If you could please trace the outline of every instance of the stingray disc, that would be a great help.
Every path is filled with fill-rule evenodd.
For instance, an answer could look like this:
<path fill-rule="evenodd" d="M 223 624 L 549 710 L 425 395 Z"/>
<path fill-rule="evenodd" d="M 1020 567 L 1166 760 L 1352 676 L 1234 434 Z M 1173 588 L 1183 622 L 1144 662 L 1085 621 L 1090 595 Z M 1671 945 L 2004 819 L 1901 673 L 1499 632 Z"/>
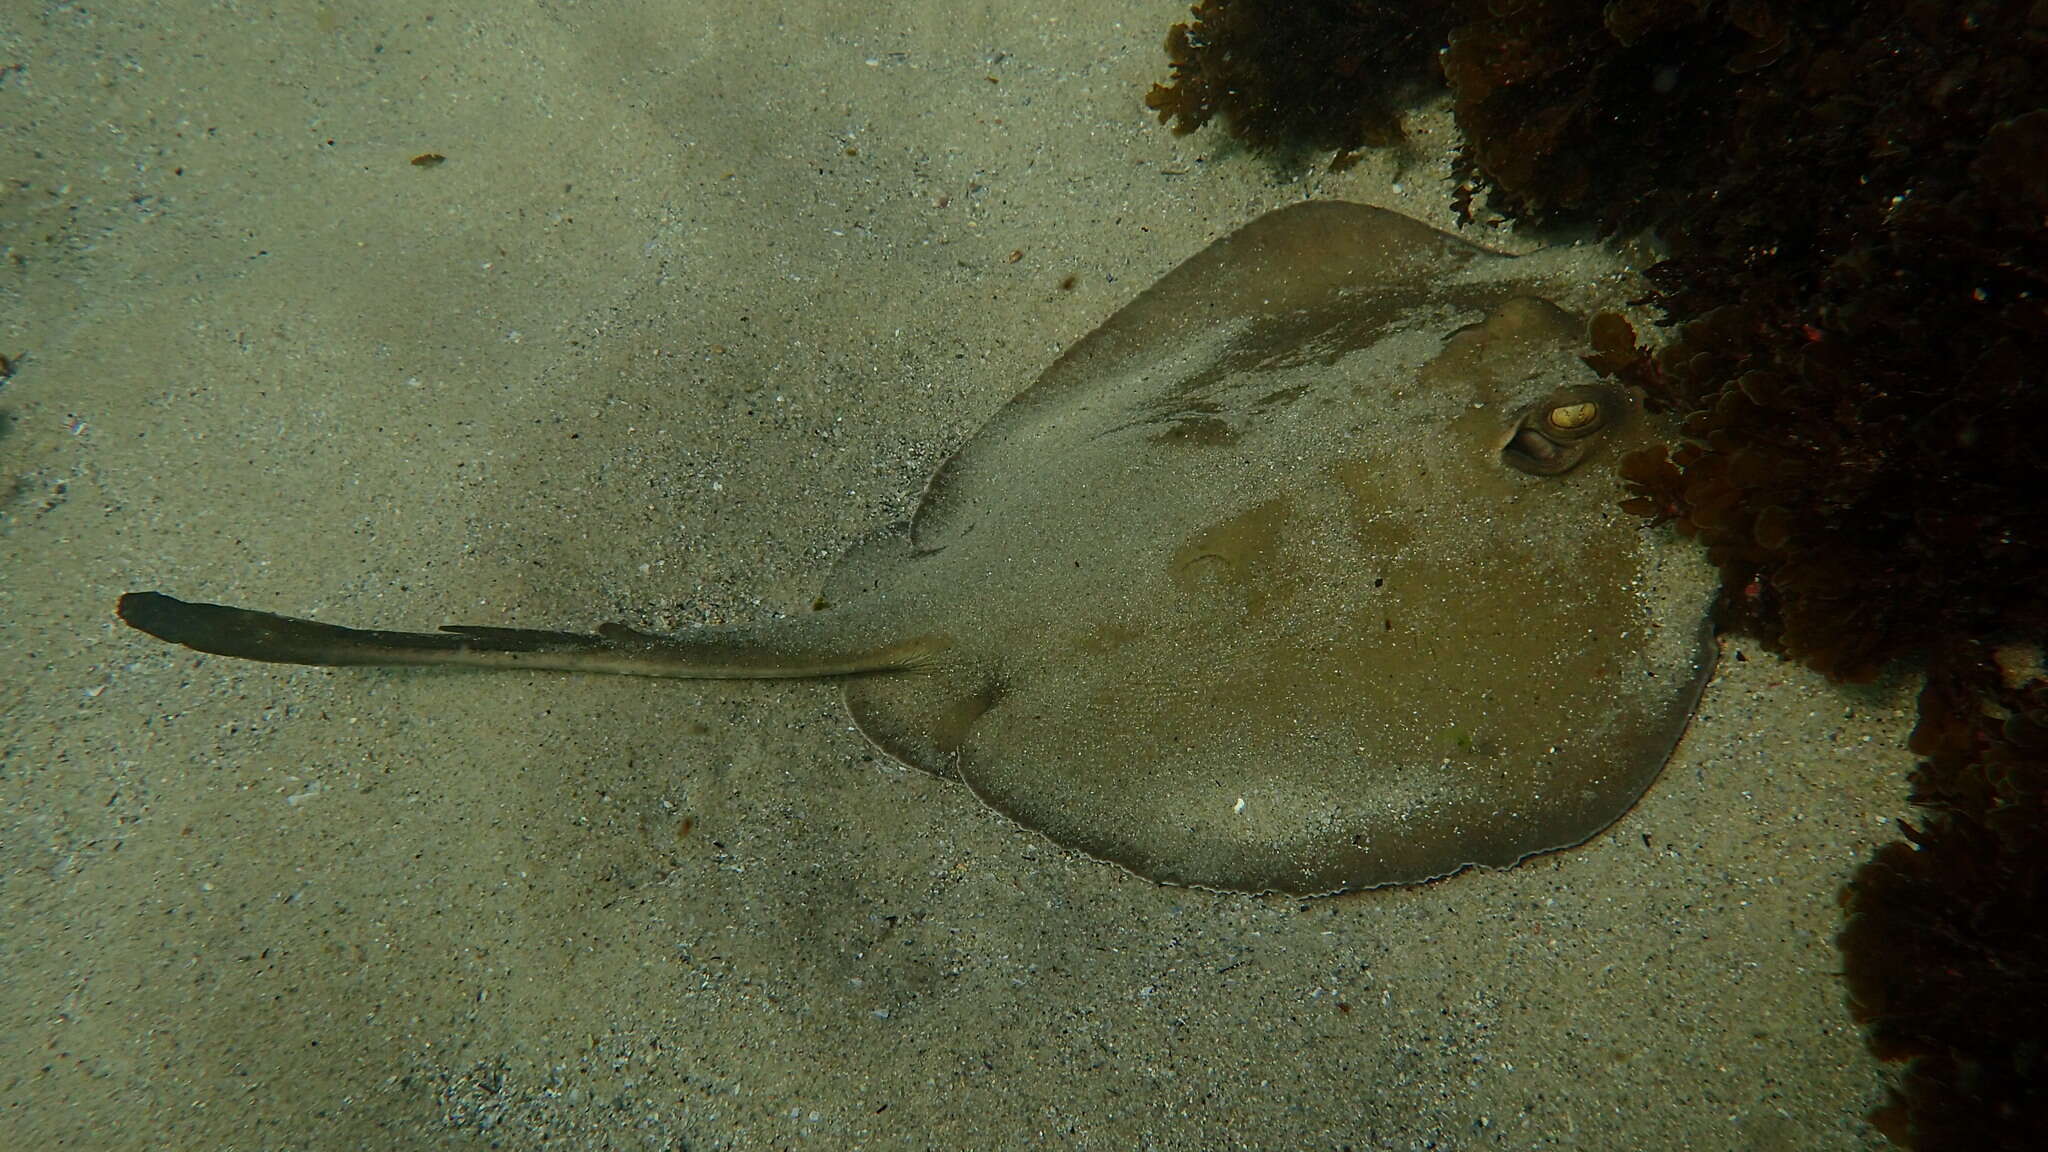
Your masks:
<path fill-rule="evenodd" d="M 1637 399 L 1601 382 L 1579 359 L 1584 325 L 1543 300 L 1535 263 L 1492 254 L 1388 211 L 1314 202 L 1269 214 L 1190 259 L 1093 331 L 995 416 L 935 477 L 911 527 L 874 538 L 849 553 L 829 583 L 831 610 L 949 635 L 953 646 L 919 670 L 848 680 L 847 703 L 862 732 L 904 763 L 964 781 L 983 801 L 1054 840 L 1158 880 L 1226 889 L 1307 893 L 1418 881 L 1577 843 L 1610 824 L 1642 793 L 1672 751 L 1710 668 L 1712 575 L 1693 551 L 1620 511 L 1612 460 L 1651 436 Z"/>

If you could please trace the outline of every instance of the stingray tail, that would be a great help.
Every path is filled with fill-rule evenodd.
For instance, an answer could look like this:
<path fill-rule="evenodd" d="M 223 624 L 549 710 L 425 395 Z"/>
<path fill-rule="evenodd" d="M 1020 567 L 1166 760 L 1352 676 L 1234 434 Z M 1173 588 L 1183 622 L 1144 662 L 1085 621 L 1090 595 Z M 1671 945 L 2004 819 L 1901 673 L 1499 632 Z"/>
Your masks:
<path fill-rule="evenodd" d="M 129 625 L 158 638 L 206 653 L 267 662 L 332 666 L 453 665 L 486 668 L 577 671 L 674 678 L 715 679 L 831 677 L 920 669 L 951 644 L 942 633 L 876 640 L 854 617 L 820 613 L 758 627 L 700 629 L 670 637 L 642 633 L 616 623 L 601 625 L 595 634 L 474 626 L 446 626 L 434 633 L 355 629 L 230 606 L 181 601 L 158 592 L 131 592 L 120 597 L 116 613 Z"/>

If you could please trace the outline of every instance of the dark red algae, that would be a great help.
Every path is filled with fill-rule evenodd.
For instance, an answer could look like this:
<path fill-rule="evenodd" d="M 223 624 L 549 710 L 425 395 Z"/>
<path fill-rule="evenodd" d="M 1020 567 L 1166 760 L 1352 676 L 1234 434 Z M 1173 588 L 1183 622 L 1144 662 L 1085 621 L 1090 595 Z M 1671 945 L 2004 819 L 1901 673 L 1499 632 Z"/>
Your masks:
<path fill-rule="evenodd" d="M 1622 461 L 1632 511 L 1695 537 L 1722 572 L 1721 621 L 1839 681 L 1866 681 L 1895 661 L 1926 670 L 1912 798 L 1922 813 L 1908 840 L 1882 848 L 1850 885 L 1843 945 L 1851 1001 L 1879 1056 L 1907 1062 L 1896 1100 L 1872 1118 L 1895 1143 L 1923 1149 L 2033 1149 L 2048 1126 L 2048 919 L 2048 689 L 2039 674 L 1992 667 L 1997 647 L 2048 637 L 2048 170 L 2048 0 L 1204 0 L 1167 38 L 1172 75 L 1146 102 L 1183 132 L 1214 119 L 1262 151 L 1350 150 L 1398 142 L 1401 112 L 1432 85 L 1446 86 L 1464 139 L 1453 206 L 1466 215 L 1476 195 L 1512 220 L 1591 222 L 1608 234 L 1654 233 L 1669 256 L 1646 271 L 1667 338 L 1653 351 L 1617 316 L 1595 322 L 1587 360 L 1679 417 L 1682 440 Z"/>

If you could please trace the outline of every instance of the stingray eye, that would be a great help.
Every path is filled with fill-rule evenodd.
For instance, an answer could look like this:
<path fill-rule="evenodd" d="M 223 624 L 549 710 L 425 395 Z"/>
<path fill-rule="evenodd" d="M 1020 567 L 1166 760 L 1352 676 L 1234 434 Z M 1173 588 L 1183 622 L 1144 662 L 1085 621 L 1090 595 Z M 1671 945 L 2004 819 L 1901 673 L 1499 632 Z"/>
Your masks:
<path fill-rule="evenodd" d="M 1519 471 L 1536 476 L 1557 476 L 1571 470 L 1586 458 L 1601 433 L 1625 408 L 1620 394 L 1604 388 L 1572 388 L 1553 393 L 1524 409 L 1510 428 L 1500 450 L 1502 462 Z"/>
<path fill-rule="evenodd" d="M 1552 407 L 1545 418 L 1554 430 L 1576 432 L 1594 423 L 1599 418 L 1599 406 L 1597 402 L 1588 401 Z"/>

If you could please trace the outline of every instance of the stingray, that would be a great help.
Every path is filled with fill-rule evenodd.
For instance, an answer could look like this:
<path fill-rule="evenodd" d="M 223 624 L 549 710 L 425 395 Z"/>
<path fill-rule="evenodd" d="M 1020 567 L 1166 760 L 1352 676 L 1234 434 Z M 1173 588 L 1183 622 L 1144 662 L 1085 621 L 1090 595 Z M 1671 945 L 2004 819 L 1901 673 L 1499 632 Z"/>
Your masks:
<path fill-rule="evenodd" d="M 320 666 L 442 664 L 695 678 L 838 678 L 858 730 L 900 762 L 963 783 L 987 805 L 1060 844 L 1164 883 L 1307 894 L 1423 881 L 1581 843 L 1614 822 L 1648 787 L 1677 743 L 1712 664 L 1711 578 L 1694 552 L 1621 510 L 1612 459 L 1656 435 L 1637 395 L 1599 379 L 1579 358 L 1585 325 L 1544 298 L 1562 283 L 1559 262 L 1500 255 L 1379 208 L 1315 201 L 1271 212 L 1188 259 L 1064 353 L 935 472 L 910 522 L 877 532 L 844 554 L 813 611 L 761 624 L 652 635 L 610 623 L 591 633 L 447 625 L 438 633 L 362 630 L 140 591 L 120 598 L 119 615 L 135 628 L 205 653 Z"/>

